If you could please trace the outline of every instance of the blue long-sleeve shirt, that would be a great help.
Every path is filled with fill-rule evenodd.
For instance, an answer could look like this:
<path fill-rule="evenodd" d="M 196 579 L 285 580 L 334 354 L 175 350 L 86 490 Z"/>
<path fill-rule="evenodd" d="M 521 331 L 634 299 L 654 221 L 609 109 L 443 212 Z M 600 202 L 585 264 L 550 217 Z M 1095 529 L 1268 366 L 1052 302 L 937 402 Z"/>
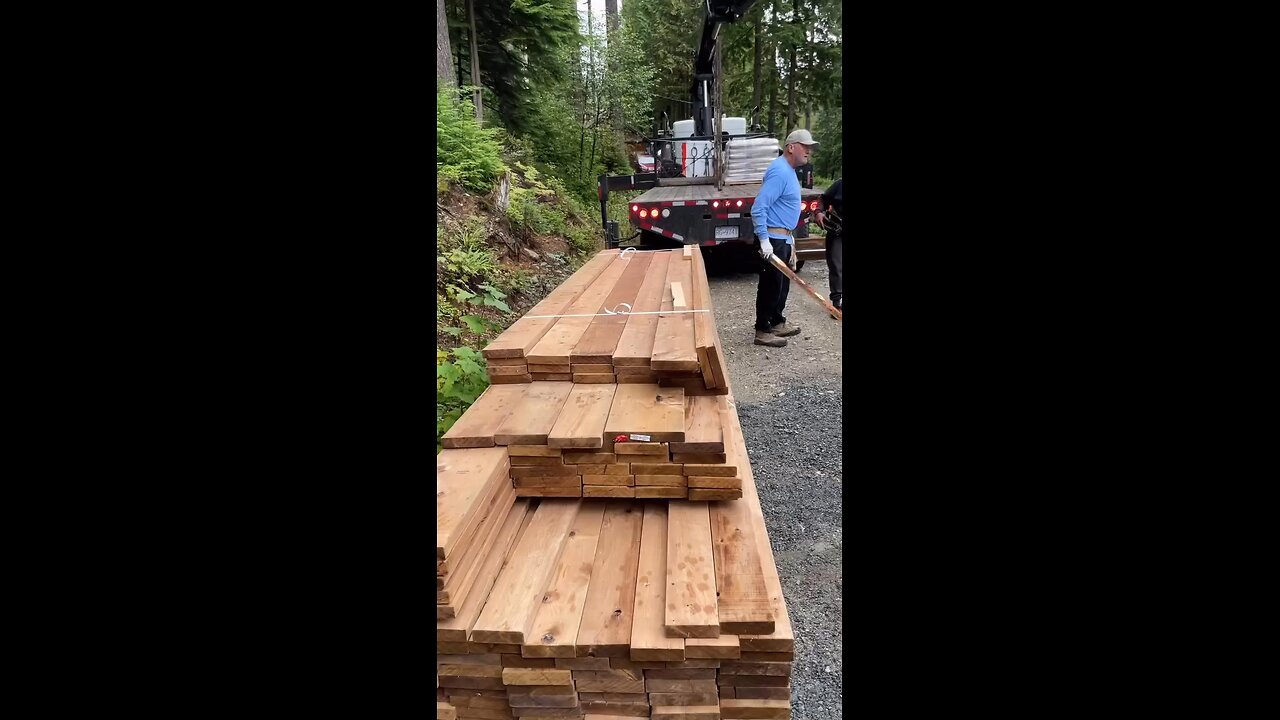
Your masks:
<path fill-rule="evenodd" d="M 788 162 L 785 156 L 780 155 L 768 167 L 765 173 L 762 187 L 755 199 L 751 212 L 755 234 L 758 238 L 767 237 L 784 241 L 792 245 L 794 241 L 791 236 L 768 233 L 767 228 L 778 227 L 793 230 L 798 224 L 801 211 L 801 187 L 796 171 Z"/>

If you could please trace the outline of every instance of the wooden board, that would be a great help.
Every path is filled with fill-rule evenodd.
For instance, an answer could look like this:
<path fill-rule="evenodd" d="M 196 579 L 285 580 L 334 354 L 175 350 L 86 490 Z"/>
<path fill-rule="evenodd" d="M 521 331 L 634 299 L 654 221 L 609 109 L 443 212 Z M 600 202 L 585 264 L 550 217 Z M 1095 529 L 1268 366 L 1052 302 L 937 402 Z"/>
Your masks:
<path fill-rule="evenodd" d="M 523 358 L 528 352 L 556 322 L 555 318 L 537 318 L 532 316 L 559 315 L 589 286 L 593 283 L 606 268 L 613 263 L 620 252 L 615 250 L 606 250 L 598 254 L 586 263 L 569 278 L 483 349 L 482 354 L 487 358 Z"/>
<path fill-rule="evenodd" d="M 616 377 L 611 373 L 578 373 L 576 372 L 571 375 L 573 383 L 588 384 L 597 384 L 612 383 L 616 382 Z"/>
<path fill-rule="evenodd" d="M 635 584 L 634 613 L 631 636 L 630 659 L 634 661 L 647 660 L 684 661 L 684 638 L 667 636 L 665 629 L 665 613 L 667 578 L 668 526 L 668 507 L 660 503 L 644 503 L 643 508 L 643 524 L 637 580 Z"/>
<path fill-rule="evenodd" d="M 668 505 L 669 518 L 667 542 L 666 595 L 665 627 L 668 635 L 701 638 L 718 637 L 721 631 L 717 611 L 717 589 L 712 538 L 708 506 L 704 504 L 677 500 Z"/>
<path fill-rule="evenodd" d="M 683 442 L 685 438 L 684 419 L 685 396 L 682 388 L 663 388 L 650 384 L 618 385 L 607 420 L 604 425 L 604 434 L 612 438 L 618 435 L 640 434 L 649 436 L 651 442 Z"/>
<path fill-rule="evenodd" d="M 657 315 L 631 314 L 628 318 L 612 357 L 612 363 L 616 369 L 625 366 L 650 367 L 658 319 Z M 655 253 L 633 307 L 633 313 L 660 311 L 668 268 L 673 256 L 669 253 Z"/>
<path fill-rule="evenodd" d="M 594 373 L 607 373 L 612 375 L 614 372 L 613 366 L 608 363 L 574 363 L 572 366 L 572 372 L 589 374 Z"/>
<path fill-rule="evenodd" d="M 526 366 L 509 366 L 491 365 L 486 368 L 486 371 L 490 377 L 497 376 L 520 376 L 527 375 L 529 371 Z"/>
<path fill-rule="evenodd" d="M 503 487 L 494 495 L 494 499 L 485 510 L 479 522 L 477 531 L 454 571 L 448 575 L 438 593 L 438 603 L 444 604 L 448 609 L 443 615 L 438 611 L 438 617 L 454 617 L 457 608 L 466 597 L 475 581 L 479 569 L 490 550 L 498 532 L 515 502 L 515 496 L 509 487 Z"/>
<path fill-rule="evenodd" d="M 572 685 L 571 671 L 562 669 L 553 669 L 506 668 L 501 670 L 501 679 L 505 685 L 530 686 L 560 685 L 567 686 Z"/>
<path fill-rule="evenodd" d="M 794 652 L 794 635 L 766 528 L 763 514 L 744 440 L 732 393 L 729 394 L 723 417 L 726 430 L 726 438 L 735 456 L 741 458 L 741 470 L 743 498 L 739 501 L 748 505 L 758 552 L 775 619 L 775 627 L 773 633 L 739 636 L 740 644 L 743 652 Z"/>
<path fill-rule="evenodd" d="M 708 396 L 685 397 L 684 418 L 685 436 L 682 441 L 670 443 L 671 453 L 724 453 L 724 442 L 720 406 L 716 397 Z"/>
<path fill-rule="evenodd" d="M 494 433 L 524 396 L 527 386 L 523 384 L 490 385 L 441 438 L 442 448 L 461 448 L 494 447 Z"/>
<path fill-rule="evenodd" d="M 685 499 L 688 493 L 687 488 L 683 487 L 655 486 L 646 486 L 636 485 L 636 499 L 656 499 L 660 498 L 671 499 Z"/>
<path fill-rule="evenodd" d="M 635 496 L 635 490 L 634 486 L 621 485 L 592 485 L 584 484 L 582 487 L 582 497 L 587 498 L 630 498 Z"/>
<path fill-rule="evenodd" d="M 570 363 L 530 363 L 528 366 L 528 371 L 535 374 L 540 373 L 568 373 L 572 372 L 572 367 Z"/>
<path fill-rule="evenodd" d="M 743 502 L 722 501 L 708 504 L 713 550 L 720 629 L 724 633 L 768 634 L 774 631 L 774 618 L 750 515 L 750 507 Z M 696 498 L 691 491 L 691 500 Z"/>
<path fill-rule="evenodd" d="M 468 637 L 471 641 L 493 643 L 525 643 L 543 594 L 550 580 L 568 536 L 569 529 L 578 512 L 582 501 L 574 500 L 549 499 L 541 502 L 507 565 L 497 579 L 485 607 Z"/>
<path fill-rule="evenodd" d="M 722 633 L 718 638 L 693 638 L 687 639 L 685 649 L 687 658 L 694 659 L 734 659 L 740 657 L 741 653 L 737 635 L 727 634 Z"/>
<path fill-rule="evenodd" d="M 672 453 L 672 462 L 683 464 L 687 463 L 696 464 L 727 464 L 727 454 L 722 452 L 705 452 L 689 453 Z M 687 403 L 688 401 L 699 398 L 687 398 Z M 688 437 L 688 430 L 686 430 L 686 437 Z"/>
<path fill-rule="evenodd" d="M 530 637 L 522 646 L 521 653 L 527 657 L 575 657 L 575 644 L 584 607 L 584 603 L 592 577 L 593 564 L 601 531 L 605 508 L 603 504 L 583 504 L 574 522 L 549 586 L 537 610 Z"/>
<path fill-rule="evenodd" d="M 509 463 L 501 447 L 442 450 L 437 456 L 436 468 L 437 476 L 437 560 L 451 560 L 456 550 L 474 534 L 474 521 L 483 509 L 486 501 L 494 495 L 503 477 L 507 474 Z"/>
<path fill-rule="evenodd" d="M 668 456 L 668 443 L 632 442 L 623 442 L 614 444 L 614 453 L 617 455 L 647 455 Z"/>
<path fill-rule="evenodd" d="M 548 373 L 532 373 L 524 382 L 546 381 L 547 382 L 572 382 L 572 373 L 567 371 L 560 373 L 546 372 Z"/>
<path fill-rule="evenodd" d="M 496 430 L 493 441 L 498 445 L 545 445 L 549 434 L 561 409 L 565 404 L 573 387 L 572 383 L 556 382 L 533 382 L 525 387 L 524 395 Z"/>
<path fill-rule="evenodd" d="M 727 720 L 749 719 L 754 720 L 786 720 L 791 717 L 789 700 L 755 699 L 727 699 L 721 701 L 720 706 L 721 717 Z"/>
<path fill-rule="evenodd" d="M 662 314 L 658 315 L 650 366 L 655 370 L 700 370 L 694 344 L 693 313 L 675 312 L 673 288 L 681 286 L 688 287 L 691 279 L 690 263 L 674 257 L 669 264 L 665 293 L 661 306 Z"/>
<path fill-rule="evenodd" d="M 469 632 L 485 603 L 502 566 L 520 533 L 532 516 L 528 511 L 529 500 L 516 500 L 511 510 L 507 515 L 489 552 L 482 563 L 477 580 L 453 618 L 437 622 L 436 641 L 465 643 Z"/>
<path fill-rule="evenodd" d="M 605 507 L 597 552 L 592 564 L 592 581 L 589 585 L 576 641 L 576 653 L 579 657 L 587 655 L 626 657 L 631 641 L 638 566 L 640 558 L 643 506 L 628 500 L 608 501 Z"/>
<path fill-rule="evenodd" d="M 547 457 L 560 458 L 562 454 L 562 450 L 544 445 L 513 445 L 507 445 L 508 455 L 514 458 L 519 456 L 538 457 Z"/>
<path fill-rule="evenodd" d="M 723 501 L 736 500 L 742 498 L 742 491 L 738 489 L 704 488 L 689 488 L 688 495 L 688 499 L 692 501 Z"/>
<path fill-rule="evenodd" d="M 605 363 L 612 367 L 612 357 L 627 323 L 628 315 L 618 314 L 601 316 L 592 319 L 590 325 L 570 354 L 573 363 Z M 633 306 L 644 282 L 655 254 L 644 253 L 632 255 L 623 261 L 627 266 L 614 288 L 603 304 L 604 308 L 617 312 L 623 303 Z"/>
<path fill-rule="evenodd" d="M 629 265 L 631 260 L 619 257 L 615 258 L 599 277 L 572 303 L 565 310 L 566 317 L 561 317 L 525 355 L 531 363 L 559 363 L 570 364 L 570 354 L 588 328 L 622 275 Z"/>
<path fill-rule="evenodd" d="M 684 475 L 682 464 L 666 463 L 652 463 L 632 462 L 630 465 L 630 473 L 637 475 Z"/>
<path fill-rule="evenodd" d="M 602 449 L 606 423 L 609 416 L 617 387 L 613 385 L 574 385 L 548 436 L 548 446 L 556 448 L 577 448 Z"/>
<path fill-rule="evenodd" d="M 721 720 L 720 706 L 713 704 L 693 706 L 654 706 L 650 717 L 655 720 Z"/>
<path fill-rule="evenodd" d="M 635 487 L 656 486 L 682 488 L 687 488 L 687 483 L 684 476 L 667 474 L 665 475 L 633 475 Z"/>

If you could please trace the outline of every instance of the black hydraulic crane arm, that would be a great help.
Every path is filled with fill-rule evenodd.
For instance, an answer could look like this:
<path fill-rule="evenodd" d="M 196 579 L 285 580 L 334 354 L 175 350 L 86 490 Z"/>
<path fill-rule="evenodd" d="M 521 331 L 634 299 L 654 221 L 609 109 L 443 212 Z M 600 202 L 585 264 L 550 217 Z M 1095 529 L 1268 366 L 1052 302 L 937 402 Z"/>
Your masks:
<path fill-rule="evenodd" d="M 757 0 L 704 0 L 704 16 L 698 39 L 694 60 L 693 85 L 692 92 L 695 135 L 708 136 L 713 134 L 712 119 L 716 110 L 713 106 L 714 92 L 714 58 L 717 51 L 719 34 L 722 24 L 739 20 Z"/>

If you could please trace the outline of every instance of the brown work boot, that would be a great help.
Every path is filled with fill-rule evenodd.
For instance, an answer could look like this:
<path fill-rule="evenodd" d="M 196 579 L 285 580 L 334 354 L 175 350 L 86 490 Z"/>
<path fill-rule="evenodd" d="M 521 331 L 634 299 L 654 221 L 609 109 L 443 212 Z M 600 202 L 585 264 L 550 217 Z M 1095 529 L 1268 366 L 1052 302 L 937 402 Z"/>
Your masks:
<path fill-rule="evenodd" d="M 778 337 L 783 338 L 794 336 L 799 334 L 802 330 L 797 326 L 791 325 L 784 321 L 785 322 L 772 326 L 770 332 Z"/>
<path fill-rule="evenodd" d="M 787 340 L 767 332 L 756 330 L 754 344 L 771 347 L 783 347 L 787 345 Z"/>

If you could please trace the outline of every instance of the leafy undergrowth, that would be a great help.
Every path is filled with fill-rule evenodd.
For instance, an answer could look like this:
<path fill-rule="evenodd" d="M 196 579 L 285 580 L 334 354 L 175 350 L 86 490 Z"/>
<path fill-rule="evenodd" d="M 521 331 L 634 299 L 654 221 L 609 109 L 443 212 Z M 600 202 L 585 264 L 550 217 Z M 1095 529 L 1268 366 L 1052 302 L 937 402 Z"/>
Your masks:
<path fill-rule="evenodd" d="M 459 110 L 442 112 L 438 124 L 440 139 L 437 148 L 438 171 L 436 229 L 437 451 L 440 438 L 488 385 L 485 361 L 479 351 L 603 247 L 603 237 L 597 218 L 554 177 L 539 170 L 522 143 L 501 144 L 496 133 L 479 129 L 464 102 Z"/>

